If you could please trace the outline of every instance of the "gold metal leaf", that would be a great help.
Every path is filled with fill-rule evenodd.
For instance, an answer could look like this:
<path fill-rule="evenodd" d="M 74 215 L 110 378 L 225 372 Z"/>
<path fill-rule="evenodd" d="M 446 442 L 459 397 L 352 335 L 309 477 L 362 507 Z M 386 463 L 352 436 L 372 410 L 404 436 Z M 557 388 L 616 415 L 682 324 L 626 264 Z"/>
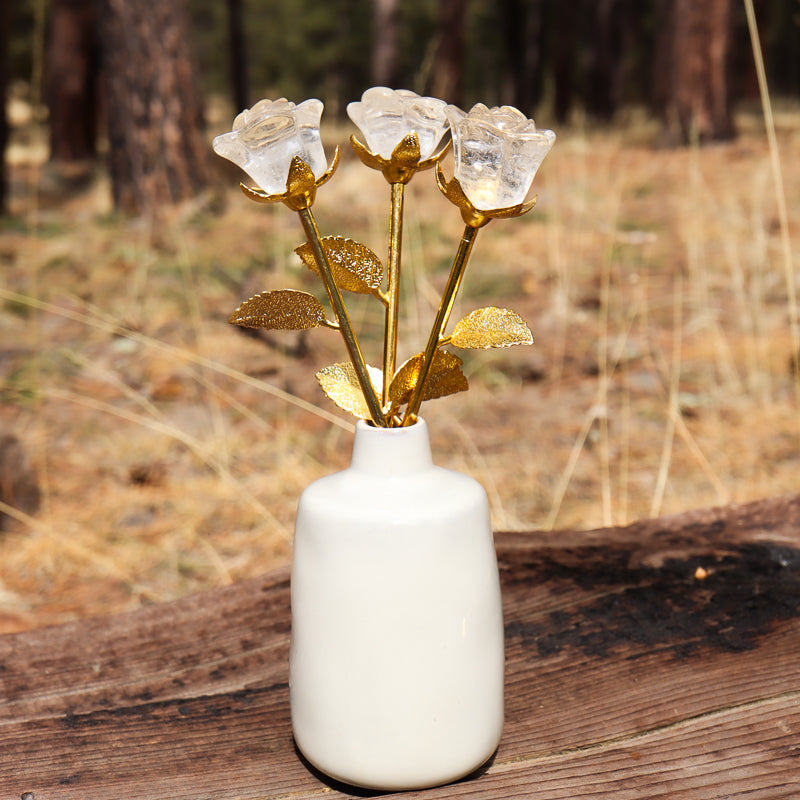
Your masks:
<path fill-rule="evenodd" d="M 350 362 L 333 364 L 317 372 L 316 376 L 324 392 L 337 406 L 362 419 L 370 419 L 370 411 L 361 389 L 355 369 Z M 367 366 L 368 373 L 379 397 L 381 395 L 382 373 L 376 368 Z"/>
<path fill-rule="evenodd" d="M 329 262 L 335 283 L 340 289 L 363 294 L 378 294 L 383 277 L 383 265 L 378 256 L 366 246 L 351 239 L 338 236 L 322 237 L 321 242 Z M 294 250 L 308 268 L 319 274 L 318 266 L 310 243 L 306 242 Z"/>
<path fill-rule="evenodd" d="M 485 349 L 495 347 L 504 347 L 521 344 L 532 344 L 533 338 L 528 326 L 518 314 L 508 309 L 493 307 L 487 307 L 475 310 L 458 322 L 450 338 L 450 344 L 460 348 Z"/>
<path fill-rule="evenodd" d="M 305 292 L 287 289 L 261 293 L 242 303 L 230 317 L 229 322 L 243 327 L 292 330 L 308 329 L 317 327 L 325 321 L 325 309 L 317 298 Z"/>
<path fill-rule="evenodd" d="M 463 362 L 459 357 L 446 351 L 436 350 L 424 387 L 421 400 L 425 401 L 450 395 L 468 389 L 468 381 L 461 368 Z M 404 363 L 397 372 L 390 386 L 389 396 L 394 405 L 399 406 L 408 402 L 416 386 L 425 354 L 419 353 Z"/>

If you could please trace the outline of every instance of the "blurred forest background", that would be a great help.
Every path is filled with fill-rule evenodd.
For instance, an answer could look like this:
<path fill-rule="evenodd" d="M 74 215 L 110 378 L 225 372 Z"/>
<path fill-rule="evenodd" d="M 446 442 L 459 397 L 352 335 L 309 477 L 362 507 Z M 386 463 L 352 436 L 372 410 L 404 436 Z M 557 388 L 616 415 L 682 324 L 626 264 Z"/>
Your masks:
<path fill-rule="evenodd" d="M 559 135 L 537 178 L 538 208 L 519 220 L 492 222 L 476 247 L 459 302 L 460 310 L 507 304 L 528 320 L 534 347 L 463 354 L 471 391 L 424 406 L 438 463 L 468 472 L 487 486 L 495 528 L 591 527 L 796 490 L 800 456 L 800 387 L 796 241 L 800 211 L 800 0 L 224 0 L 17 0 L 0 6 L 0 201 L 0 527 L 0 632 L 163 600 L 258 573 L 289 558 L 296 497 L 311 480 L 348 463 L 352 425 L 322 396 L 313 372 L 344 357 L 340 340 L 322 333 L 245 335 L 225 322 L 240 301 L 261 290 L 291 287 L 322 294 L 292 253 L 302 233 L 287 208 L 251 204 L 236 188 L 242 175 L 211 153 L 210 138 L 229 128 L 234 115 L 263 97 L 322 98 L 325 149 L 343 146 L 342 164 L 314 208 L 324 233 L 345 234 L 385 253 L 387 187 L 349 154 L 346 104 L 374 84 L 408 88 L 459 104 L 513 104 Z M 411 183 L 404 240 L 403 352 L 420 350 L 460 235 L 460 220 L 426 174 Z M 357 297 L 351 307 L 369 354 L 380 347 L 379 313 Z"/>
<path fill-rule="evenodd" d="M 173 0 L 153 8 L 143 0 L 20 0 L 3 8 L 0 89 L 23 91 L 49 111 L 51 161 L 63 164 L 85 163 L 95 157 L 100 139 L 107 140 L 116 205 L 136 213 L 148 204 L 190 196 L 209 182 L 203 122 L 206 99 L 213 95 L 229 97 L 235 109 L 245 108 L 263 96 L 320 97 L 333 117 L 343 118 L 346 104 L 372 85 L 403 86 L 468 108 L 476 102 L 514 105 L 529 114 L 545 108 L 556 123 L 566 123 L 576 111 L 607 124 L 624 108 L 643 107 L 663 122 L 663 143 L 718 140 L 734 136 L 733 110 L 740 101 L 758 97 L 758 85 L 744 3 L 739 0 L 613 0 L 505 0 L 490 3 L 465 0 L 296 0 Z M 782 97 L 800 95 L 800 8 L 796 0 L 755 0 L 753 6 L 772 92 Z M 152 152 L 157 143 L 168 186 L 160 186 Z M 8 140 L 9 122 L 3 116 L 0 144 Z"/>

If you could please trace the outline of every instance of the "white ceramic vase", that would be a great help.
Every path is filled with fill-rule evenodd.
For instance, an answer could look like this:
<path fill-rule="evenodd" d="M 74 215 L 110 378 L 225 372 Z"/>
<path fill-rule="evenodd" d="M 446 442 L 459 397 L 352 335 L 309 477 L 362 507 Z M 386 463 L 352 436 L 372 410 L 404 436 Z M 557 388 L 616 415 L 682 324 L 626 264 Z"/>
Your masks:
<path fill-rule="evenodd" d="M 422 419 L 410 427 L 385 429 L 358 422 L 350 468 L 310 484 L 301 497 L 297 514 L 292 575 L 292 638 L 290 662 L 291 715 L 296 745 L 312 765 L 335 780 L 372 789 L 399 790 L 445 784 L 473 772 L 490 758 L 499 742 L 503 721 L 503 624 L 499 579 L 486 495 L 476 480 L 433 465 L 426 423 Z"/>

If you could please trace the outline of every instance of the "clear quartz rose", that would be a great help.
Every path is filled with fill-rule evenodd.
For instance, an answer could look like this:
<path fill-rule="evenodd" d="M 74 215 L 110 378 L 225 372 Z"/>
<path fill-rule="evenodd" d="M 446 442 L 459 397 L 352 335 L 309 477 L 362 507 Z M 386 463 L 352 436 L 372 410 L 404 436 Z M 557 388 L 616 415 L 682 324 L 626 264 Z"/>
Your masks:
<path fill-rule="evenodd" d="M 420 147 L 420 160 L 424 161 L 436 153 L 448 131 L 448 122 L 445 112 L 446 102 L 430 97 L 422 97 L 409 90 L 394 90 L 384 87 L 373 87 L 363 93 L 361 101 L 348 103 L 347 113 L 360 130 L 370 151 L 388 159 L 400 141 L 412 131 L 416 132 Z"/>
<path fill-rule="evenodd" d="M 447 105 L 446 112 L 451 127 L 455 165 L 454 174 L 466 196 L 476 209 L 486 211 L 516 206 L 526 200 L 536 172 L 555 141 L 555 132 L 544 129 L 537 129 L 534 122 L 515 108 L 508 106 L 490 108 L 478 103 L 467 113 L 455 106 Z"/>
<path fill-rule="evenodd" d="M 316 99 L 309 99 L 297 105 L 283 98 L 274 101 L 265 99 L 239 114 L 234 121 L 232 131 L 216 137 L 211 145 L 217 154 L 237 164 L 267 193 L 276 195 L 285 192 L 290 163 L 298 155 L 312 170 L 317 178 L 328 168 L 319 130 L 323 103 Z"/>

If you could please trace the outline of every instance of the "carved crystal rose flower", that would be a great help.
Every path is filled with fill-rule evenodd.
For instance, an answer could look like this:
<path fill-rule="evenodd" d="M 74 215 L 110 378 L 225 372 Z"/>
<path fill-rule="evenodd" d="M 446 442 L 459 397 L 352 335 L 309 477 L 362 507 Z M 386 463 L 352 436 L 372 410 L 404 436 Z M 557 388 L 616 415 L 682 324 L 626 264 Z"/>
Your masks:
<path fill-rule="evenodd" d="M 537 170 L 555 141 L 555 135 L 551 130 L 537 129 L 535 123 L 515 108 L 508 106 L 490 108 L 478 103 L 467 113 L 455 106 L 447 105 L 446 112 L 451 128 L 455 164 L 454 174 L 467 198 L 477 210 L 490 211 L 517 206 L 525 201 Z"/>
<path fill-rule="evenodd" d="M 386 159 L 390 159 L 395 148 L 409 133 L 415 132 L 418 138 L 421 163 L 438 155 L 447 141 L 448 121 L 445 112 L 445 101 L 429 97 L 422 97 L 409 90 L 394 90 L 384 87 L 374 87 L 365 91 L 360 102 L 350 102 L 347 107 L 347 113 L 360 130 L 370 151 Z"/>
<path fill-rule="evenodd" d="M 213 148 L 217 154 L 237 164 L 270 196 L 285 193 L 291 160 L 297 156 L 309 166 L 317 178 L 325 173 L 327 164 L 319 129 L 323 103 L 316 99 L 309 99 L 297 105 L 283 98 L 273 101 L 265 99 L 235 117 L 232 131 L 216 137 L 213 141 Z"/>

